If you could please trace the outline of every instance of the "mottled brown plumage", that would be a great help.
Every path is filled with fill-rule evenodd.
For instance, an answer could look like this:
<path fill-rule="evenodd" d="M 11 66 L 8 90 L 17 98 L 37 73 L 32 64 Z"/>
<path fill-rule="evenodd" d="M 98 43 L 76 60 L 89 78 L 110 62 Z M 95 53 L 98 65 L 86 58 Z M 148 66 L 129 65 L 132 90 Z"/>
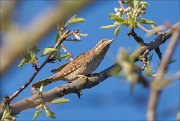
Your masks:
<path fill-rule="evenodd" d="M 60 80 L 64 80 L 68 82 L 72 82 L 74 80 L 78 78 L 78 75 L 87 75 L 94 71 L 96 69 L 103 59 L 113 40 L 101 40 L 93 49 L 86 52 L 78 56 L 78 57 L 71 61 L 63 65 L 56 69 L 53 69 L 52 72 L 57 73 L 52 76 L 46 79 L 33 84 L 32 86 L 36 88 L 38 88 L 42 85 L 44 85 L 44 86 L 50 83 Z"/>

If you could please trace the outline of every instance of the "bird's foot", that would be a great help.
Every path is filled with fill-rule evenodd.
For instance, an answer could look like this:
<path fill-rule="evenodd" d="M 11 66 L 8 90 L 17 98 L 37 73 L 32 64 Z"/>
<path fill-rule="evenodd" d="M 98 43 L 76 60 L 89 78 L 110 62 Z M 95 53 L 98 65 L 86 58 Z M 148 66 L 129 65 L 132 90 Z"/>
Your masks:
<path fill-rule="evenodd" d="M 43 93 L 43 86 L 40 87 L 40 90 L 37 90 L 35 87 L 31 86 L 32 94 L 32 95 L 36 97 L 35 100 L 36 105 L 37 104 L 40 104 L 44 103 L 43 98 L 42 91 Z"/>
<path fill-rule="evenodd" d="M 80 79 L 82 83 L 86 83 L 86 82 L 88 79 L 88 77 L 84 75 L 78 75 L 76 76 L 80 78 L 78 79 Z M 82 95 L 83 94 L 81 90 L 79 90 L 75 93 L 77 93 L 79 100 Z"/>

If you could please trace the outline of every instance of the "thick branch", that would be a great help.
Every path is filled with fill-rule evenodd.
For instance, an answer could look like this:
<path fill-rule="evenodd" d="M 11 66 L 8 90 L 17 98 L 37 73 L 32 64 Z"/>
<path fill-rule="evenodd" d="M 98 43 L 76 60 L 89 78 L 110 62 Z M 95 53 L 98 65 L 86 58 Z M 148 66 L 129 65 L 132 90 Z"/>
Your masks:
<path fill-rule="evenodd" d="M 44 93 L 43 94 L 43 101 L 48 102 L 49 102 L 56 98 L 61 97 L 68 94 L 77 92 L 78 91 L 83 89 L 90 88 L 97 85 L 101 82 L 111 76 L 107 73 L 113 68 L 116 67 L 116 64 L 115 64 L 110 67 L 106 69 L 98 74 L 95 74 L 93 77 L 89 76 L 87 81 L 84 83 L 82 83 L 82 80 L 76 80 L 71 83 L 62 85 L 54 88 Z M 33 108 L 39 105 L 38 104 L 36 101 L 39 99 L 39 96 L 37 95 L 34 96 L 30 97 L 17 102 L 14 104 L 10 105 L 12 110 L 12 114 L 16 114 L 21 112 L 22 111 L 26 109 Z M 4 110 L 0 109 L 0 118 L 2 115 L 3 111 Z"/>

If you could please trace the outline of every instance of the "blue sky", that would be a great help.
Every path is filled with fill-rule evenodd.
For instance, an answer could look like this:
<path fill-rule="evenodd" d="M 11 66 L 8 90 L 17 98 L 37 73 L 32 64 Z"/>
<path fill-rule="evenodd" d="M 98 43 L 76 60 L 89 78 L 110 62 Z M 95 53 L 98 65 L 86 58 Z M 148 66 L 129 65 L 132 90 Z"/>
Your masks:
<path fill-rule="evenodd" d="M 147 104 L 150 90 L 146 89 L 139 85 L 135 87 L 134 95 L 130 95 L 130 86 L 127 80 L 123 78 L 112 77 L 95 87 L 84 91 L 80 101 L 75 94 L 71 94 L 64 97 L 70 99 L 70 102 L 59 105 L 50 105 L 50 109 L 55 112 L 58 120 L 145 120 L 146 116 Z M 132 52 L 138 47 L 137 43 L 131 38 L 129 39 L 127 35 L 128 29 L 123 27 L 116 39 L 113 34 L 113 29 L 100 29 L 100 26 L 112 24 L 114 22 L 108 18 L 108 13 L 114 12 L 114 8 L 119 6 L 118 1 L 114 0 L 100 0 L 80 11 L 77 15 L 86 19 L 87 21 L 83 23 L 69 27 L 69 29 L 80 27 L 81 33 L 88 33 L 88 37 L 83 37 L 81 42 L 64 42 L 64 45 L 73 55 L 75 57 L 84 52 L 89 50 L 94 47 L 97 42 L 105 38 L 110 39 L 115 38 L 115 40 L 111 46 L 105 58 L 98 68 L 95 72 L 98 72 L 112 65 L 115 61 L 119 48 L 125 48 Z M 144 17 L 154 20 L 159 25 L 160 25 L 167 21 L 172 24 L 176 23 L 180 18 L 179 8 L 180 10 L 179 1 L 177 0 L 159 0 L 157 1 L 149 1 L 147 13 Z M 166 88 L 165 88 L 160 97 L 160 101 L 158 107 L 158 119 L 175 120 L 179 105 L 179 97 L 178 90 L 180 89 L 179 85 L 179 81 L 177 81 Z M 20 61 L 19 59 L 7 73 L 1 76 L 1 93 L 4 94 L 10 95 L 14 92 L 30 77 L 33 72 L 31 65 L 27 65 L 22 68 L 18 68 L 17 66 Z M 14 20 L 18 25 L 23 26 L 27 24 L 35 17 L 49 7 L 55 4 L 55 2 L 39 0 L 40 1 L 22 1 L 14 13 Z M 51 70 L 66 62 L 67 61 L 61 61 L 63 62 L 52 64 L 47 64 L 34 80 L 34 82 L 43 79 L 52 75 Z M 40 55 L 43 49 L 48 46 L 54 44 L 54 39 L 57 31 L 52 31 L 38 44 L 41 49 Z M 180 47 L 178 44 L 173 58 L 178 60 L 170 66 L 170 70 L 168 74 L 171 75 L 180 69 L 179 51 Z M 21 112 L 17 119 L 22 120 L 26 119 L 31 120 L 36 109 L 31 109 Z M 14 101 L 15 102 L 29 96 L 31 96 L 30 87 L 29 87 L 19 95 Z M 57 82 L 48 86 L 44 89 L 47 90 L 64 83 L 65 82 Z M 137 33 L 143 37 L 147 43 L 153 38 L 146 38 L 144 33 L 141 29 Z M 159 61 L 156 54 L 154 53 L 152 65 L 158 66 L 157 65 Z M 43 112 L 37 119 L 40 120 L 49 120 Z M 161 46 L 161 50 L 164 52 L 169 42 L 168 40 L 166 43 Z M 45 58 L 39 57 L 39 64 L 42 63 Z"/>

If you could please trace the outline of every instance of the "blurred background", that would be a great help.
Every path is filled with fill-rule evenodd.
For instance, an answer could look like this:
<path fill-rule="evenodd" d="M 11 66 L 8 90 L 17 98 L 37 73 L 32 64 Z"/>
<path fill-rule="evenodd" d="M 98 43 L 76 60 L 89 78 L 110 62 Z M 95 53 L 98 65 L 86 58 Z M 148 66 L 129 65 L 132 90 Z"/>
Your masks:
<path fill-rule="evenodd" d="M 127 35 L 128 29 L 123 26 L 117 38 L 114 37 L 113 33 L 114 29 L 100 29 L 100 26 L 105 25 L 113 24 L 113 21 L 108 18 L 108 14 L 114 12 L 114 8 L 119 7 L 118 0 L 112 0 L 85 1 L 81 0 L 61 0 L 63 1 L 54 0 L 50 1 L 46 0 L 29 0 L 25 1 L 1 0 L 0 8 L 4 13 L 1 12 L 1 27 L 0 40 L 1 46 L 0 65 L 1 71 L 0 82 L 1 100 L 4 95 L 11 95 L 28 80 L 34 71 L 30 63 L 21 68 L 17 68 L 20 61 L 20 54 L 29 46 L 37 42 L 41 50 L 38 54 L 39 59 L 38 64 L 39 65 L 44 61 L 46 57 L 40 57 L 43 49 L 49 46 L 53 46 L 57 31 L 56 25 L 75 14 L 86 19 L 86 22 L 75 25 L 68 26 L 68 29 L 72 30 L 79 27 L 81 33 L 87 33 L 88 37 L 83 37 L 81 42 L 64 42 L 64 46 L 72 53 L 74 57 L 93 48 L 98 41 L 105 38 L 110 39 L 115 38 L 115 40 L 111 46 L 105 58 L 98 68 L 95 72 L 99 72 L 115 63 L 119 48 L 126 48 L 129 52 L 133 52 L 139 45 L 131 38 L 129 39 Z M 76 95 L 72 94 L 65 96 L 66 98 L 70 99 L 70 102 L 59 105 L 50 105 L 50 110 L 56 113 L 57 120 L 146 120 L 147 106 L 150 90 L 139 85 L 136 86 L 132 96 L 130 92 L 130 85 L 127 80 L 123 78 L 112 77 L 97 86 L 87 90 L 83 90 L 83 95 L 79 100 Z M 148 1 L 149 3 L 145 17 L 155 21 L 157 25 L 161 25 L 167 22 L 174 24 L 180 20 L 180 0 L 159 0 L 157 1 Z M 175 82 L 163 90 L 158 106 L 158 120 L 176 120 L 176 115 L 180 107 L 179 81 L 175 81 Z M 51 64 L 47 64 L 36 77 L 33 82 L 43 79 L 52 75 L 51 70 L 70 60 L 63 60 L 62 62 Z M 170 65 L 168 75 L 172 75 L 180 69 L 180 47 L 178 43 L 173 58 L 177 60 L 176 62 Z M 23 111 L 19 114 L 17 120 L 31 120 L 36 110 L 37 109 L 31 109 Z M 13 101 L 13 103 L 27 97 L 31 96 L 31 91 L 29 86 Z M 152 50 L 153 56 L 152 64 L 154 68 L 153 72 L 156 72 L 159 60 L 156 54 Z M 151 41 L 155 36 L 147 38 L 142 30 L 136 32 L 147 42 Z M 51 89 L 66 82 L 56 82 L 45 87 L 45 91 Z M 46 117 L 44 112 L 36 119 L 41 120 L 51 120 Z M 160 47 L 163 53 L 169 42 L 169 40 Z"/>

